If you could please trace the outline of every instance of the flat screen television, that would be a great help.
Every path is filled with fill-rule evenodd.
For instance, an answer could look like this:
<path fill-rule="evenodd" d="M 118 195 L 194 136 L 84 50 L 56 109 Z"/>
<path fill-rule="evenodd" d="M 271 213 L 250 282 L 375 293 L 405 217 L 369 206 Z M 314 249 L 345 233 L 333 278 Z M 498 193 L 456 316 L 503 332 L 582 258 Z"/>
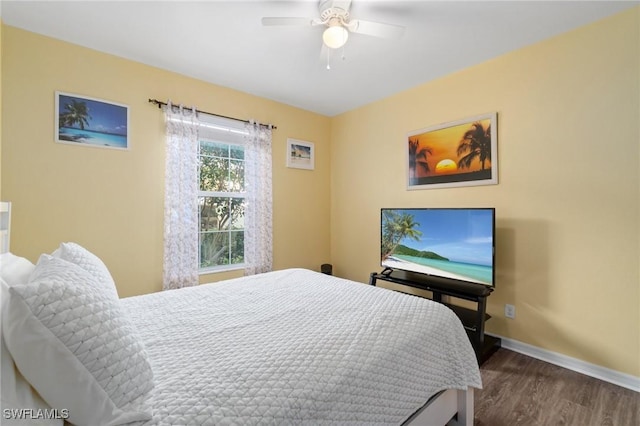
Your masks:
<path fill-rule="evenodd" d="M 479 284 L 491 287 L 495 286 L 495 208 L 382 208 L 381 213 L 381 265 L 386 271 L 399 270 L 443 278 Z"/>

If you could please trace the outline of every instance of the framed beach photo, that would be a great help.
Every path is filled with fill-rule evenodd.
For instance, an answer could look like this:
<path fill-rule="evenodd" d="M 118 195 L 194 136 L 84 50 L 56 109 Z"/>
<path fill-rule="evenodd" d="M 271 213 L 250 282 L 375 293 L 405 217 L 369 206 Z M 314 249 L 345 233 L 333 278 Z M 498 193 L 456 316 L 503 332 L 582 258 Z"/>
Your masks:
<path fill-rule="evenodd" d="M 290 168 L 295 168 L 313 170 L 314 168 L 314 143 L 294 139 L 288 138 L 287 141 L 287 160 L 286 165 Z"/>
<path fill-rule="evenodd" d="M 497 121 L 497 113 L 493 112 L 464 119 L 432 126 L 408 133 L 406 142 L 408 189 L 426 189 L 450 187 L 489 185 L 498 184 Z"/>
<path fill-rule="evenodd" d="M 129 107 L 126 105 L 85 96 L 55 91 L 55 142 L 80 146 L 99 147 L 125 150 L 129 149 Z"/>

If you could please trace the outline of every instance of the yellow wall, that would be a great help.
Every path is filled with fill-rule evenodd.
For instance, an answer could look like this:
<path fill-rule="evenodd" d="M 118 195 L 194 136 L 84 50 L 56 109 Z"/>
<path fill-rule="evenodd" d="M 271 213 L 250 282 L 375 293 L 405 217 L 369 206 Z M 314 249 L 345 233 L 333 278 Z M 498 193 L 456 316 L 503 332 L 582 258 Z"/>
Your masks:
<path fill-rule="evenodd" d="M 640 7 L 628 12 L 498 58 L 336 117 L 332 122 L 332 199 L 331 248 L 335 273 L 355 280 L 366 281 L 370 272 L 378 271 L 380 207 L 496 206 L 497 217 L 497 287 L 487 302 L 492 319 L 486 324 L 490 332 L 640 377 L 639 207 L 640 113 Z M 406 191 L 405 134 L 423 127 L 494 111 L 498 111 L 499 184 L 491 186 Z M 504 317 L 504 303 L 516 305 L 516 320 L 509 320 Z"/>
<path fill-rule="evenodd" d="M 13 202 L 11 251 L 35 261 L 40 253 L 53 251 L 62 241 L 76 241 L 100 256 L 112 272 L 121 297 L 161 290 L 162 260 L 164 161 L 164 123 L 162 111 L 147 102 L 149 98 L 168 99 L 224 115 L 275 123 L 279 128 L 273 132 L 273 202 L 274 268 L 303 267 L 319 270 L 320 264 L 330 261 L 329 218 L 329 155 L 329 118 L 281 104 L 35 34 L 4 25 L 2 39 L 2 141 L 2 198 Z M 125 151 L 73 146 L 54 143 L 54 94 L 56 90 L 110 100 L 129 105 L 131 150 Z M 315 142 L 317 168 L 313 171 L 285 168 L 287 137 Z M 242 275 L 237 272 L 202 277 L 208 281 Z"/>

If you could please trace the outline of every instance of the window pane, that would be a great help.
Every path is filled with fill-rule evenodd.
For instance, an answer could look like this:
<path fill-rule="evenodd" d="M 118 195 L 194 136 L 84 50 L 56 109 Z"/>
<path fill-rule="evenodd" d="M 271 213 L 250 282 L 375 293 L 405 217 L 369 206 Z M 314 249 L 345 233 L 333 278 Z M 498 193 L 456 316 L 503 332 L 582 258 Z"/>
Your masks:
<path fill-rule="evenodd" d="M 203 268 L 230 264 L 229 263 L 229 232 L 213 232 L 209 233 L 200 233 L 200 267 Z"/>
<path fill-rule="evenodd" d="M 229 144 L 209 141 L 200 141 L 200 155 L 207 156 L 215 156 L 219 157 L 228 158 L 229 156 Z"/>
<path fill-rule="evenodd" d="M 244 225 L 244 199 L 240 198 L 218 197 L 199 197 L 198 202 L 200 209 L 200 231 L 212 231 L 227 230 L 232 224 L 236 228 Z"/>
<path fill-rule="evenodd" d="M 230 147 L 230 158 L 235 159 L 244 159 L 244 146 L 232 145 Z"/>
<path fill-rule="evenodd" d="M 221 192 L 227 192 L 229 173 L 229 160 L 225 158 L 215 157 L 210 157 L 202 156 L 200 159 L 200 190 L 204 191 Z"/>
<path fill-rule="evenodd" d="M 231 221 L 230 225 L 231 229 L 236 230 L 240 230 L 244 229 L 244 216 L 246 204 L 244 198 L 230 198 L 231 214 Z"/>
<path fill-rule="evenodd" d="M 231 247 L 230 258 L 232 264 L 238 264 L 244 262 L 244 231 L 231 231 L 230 234 L 231 241 L 230 244 Z"/>
<path fill-rule="evenodd" d="M 203 268 L 242 263 L 244 262 L 244 218 L 245 200 L 241 198 L 221 197 L 198 197 L 200 212 L 200 267 Z"/>
<path fill-rule="evenodd" d="M 242 160 L 230 160 L 229 165 L 229 170 L 228 191 L 235 192 L 244 192 L 245 189 L 244 186 L 245 162 Z"/>
<path fill-rule="evenodd" d="M 200 211 L 199 218 L 200 216 L 200 231 L 215 231 L 220 230 L 220 220 L 218 210 L 218 206 L 216 203 L 216 199 L 212 197 L 199 197 L 198 202 L 199 207 Z"/>

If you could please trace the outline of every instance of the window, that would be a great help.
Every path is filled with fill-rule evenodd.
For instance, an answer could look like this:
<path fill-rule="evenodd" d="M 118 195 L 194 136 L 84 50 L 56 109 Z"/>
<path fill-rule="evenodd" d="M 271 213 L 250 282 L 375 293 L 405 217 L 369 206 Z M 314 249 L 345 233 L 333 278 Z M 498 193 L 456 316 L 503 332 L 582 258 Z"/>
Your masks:
<path fill-rule="evenodd" d="M 199 273 L 207 273 L 233 269 L 243 269 L 245 276 L 270 271 L 272 267 L 272 238 L 271 127 L 208 114 L 196 118 L 194 110 L 186 110 L 181 107 L 176 112 L 170 103 L 165 112 L 167 129 L 165 178 L 163 288 L 168 289 L 197 285 Z"/>
<path fill-rule="evenodd" d="M 245 241 L 245 212 L 247 195 L 245 189 L 245 131 L 242 123 L 211 117 L 200 122 L 198 156 L 198 174 L 199 178 L 198 199 L 198 264 L 200 272 L 211 272 L 242 268 L 245 263 L 244 247 Z"/>
<path fill-rule="evenodd" d="M 237 134 L 214 132 L 209 138 L 200 140 L 198 156 L 199 174 L 198 209 L 199 237 L 199 268 L 201 272 L 206 272 L 241 268 L 244 264 L 245 223 L 244 223 L 246 203 L 245 198 L 245 148 L 243 143 L 238 140 Z"/>

